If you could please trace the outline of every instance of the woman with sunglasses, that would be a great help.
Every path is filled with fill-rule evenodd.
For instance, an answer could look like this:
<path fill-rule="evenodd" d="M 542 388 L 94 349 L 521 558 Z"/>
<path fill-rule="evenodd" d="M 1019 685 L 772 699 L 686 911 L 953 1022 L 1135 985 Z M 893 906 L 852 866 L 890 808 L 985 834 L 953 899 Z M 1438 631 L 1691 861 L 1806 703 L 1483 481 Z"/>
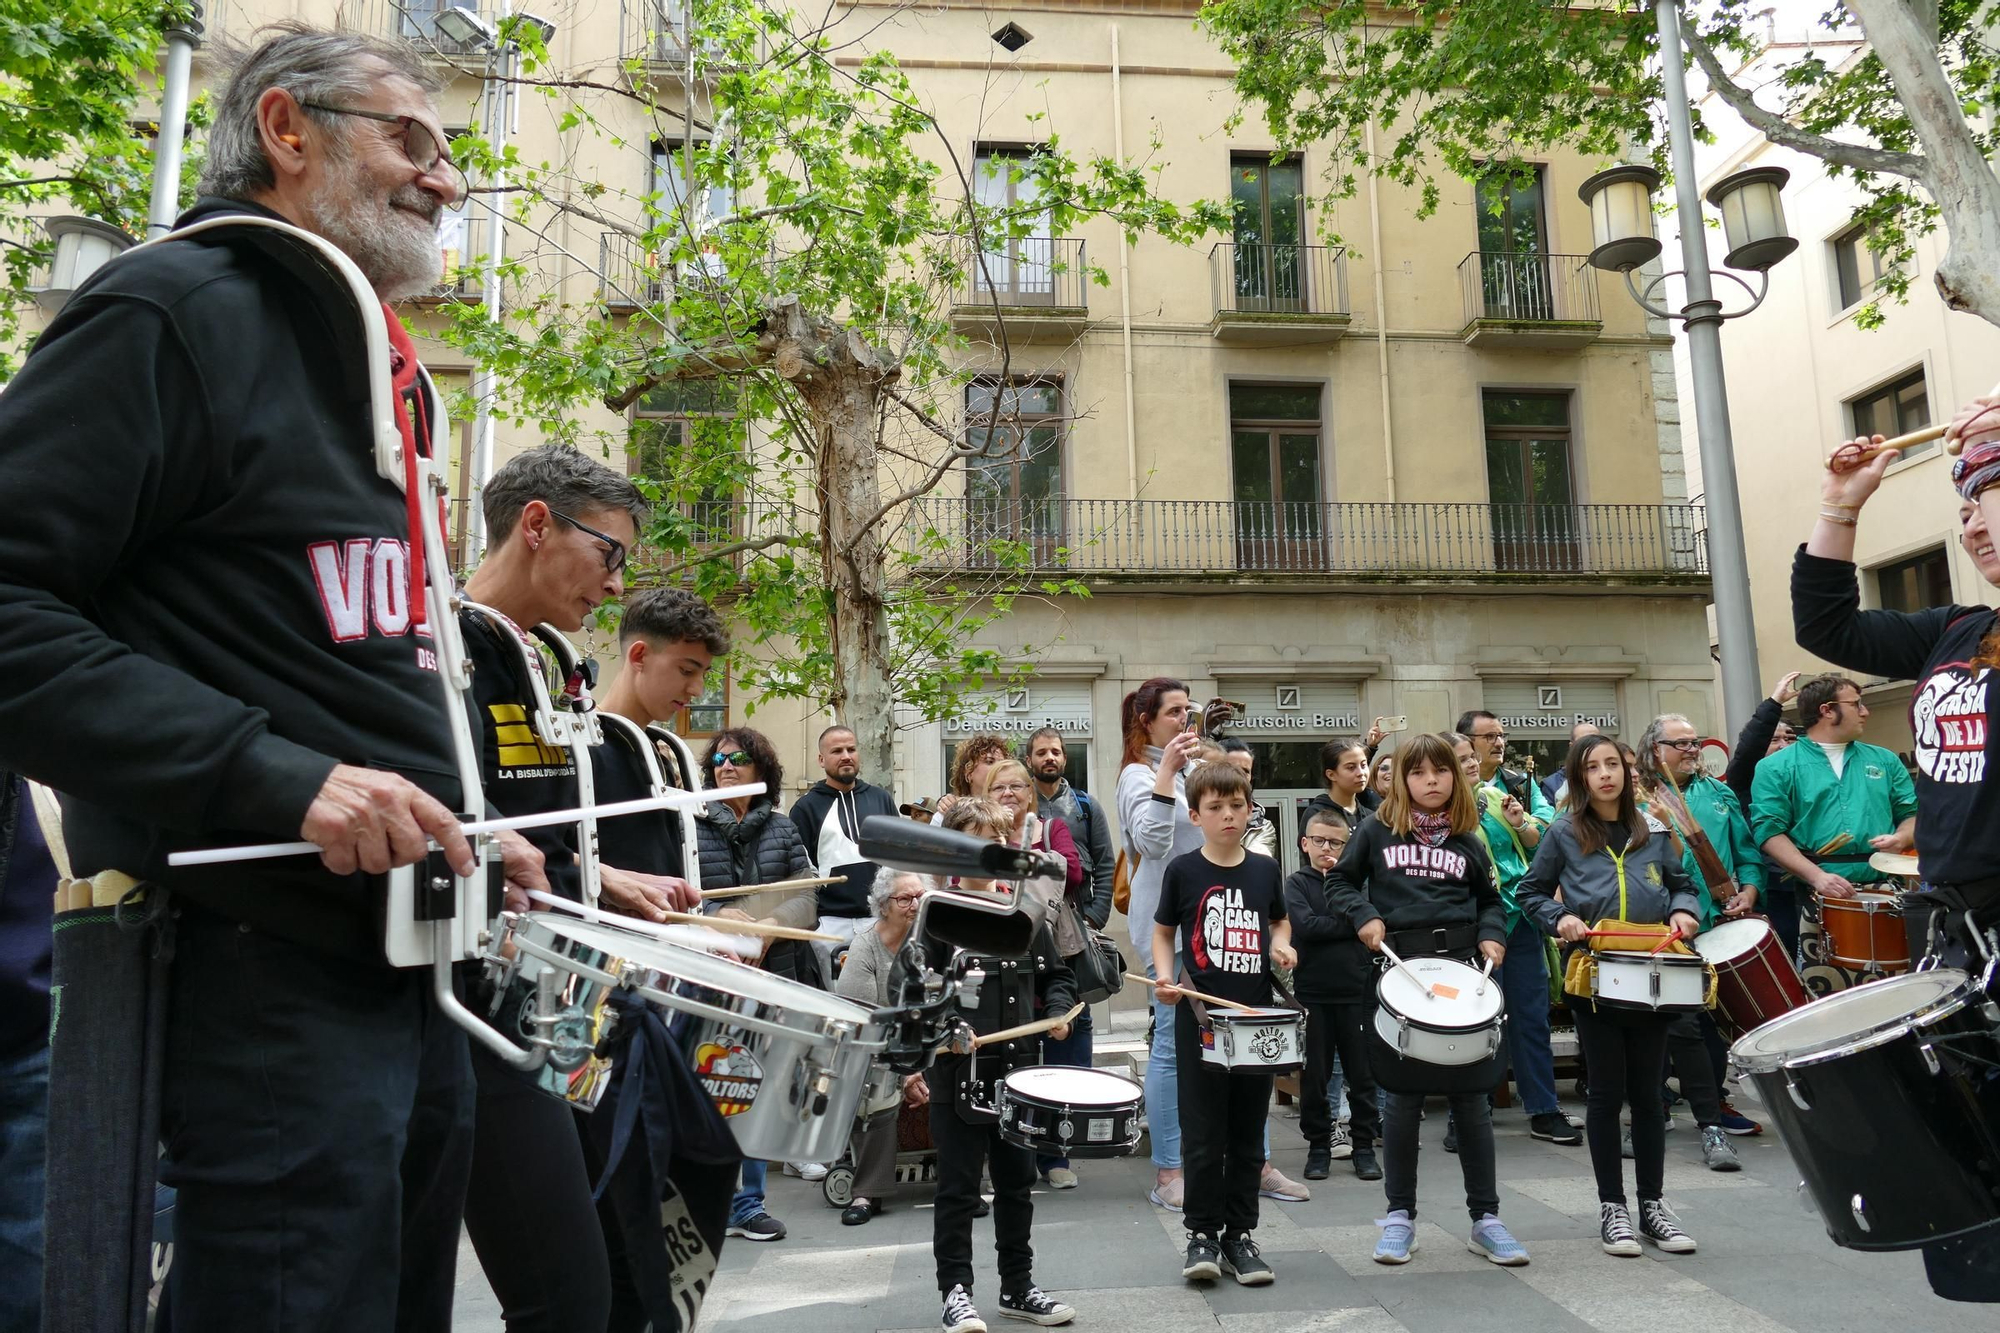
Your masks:
<path fill-rule="evenodd" d="M 782 789 L 783 767 L 769 739 L 754 729 L 732 728 L 715 734 L 700 761 L 712 786 L 723 787 L 762 782 L 765 794 L 708 803 L 696 818 L 701 883 L 705 892 L 810 877 L 814 872 L 794 822 L 780 815 L 776 794 Z M 709 908 L 716 916 L 810 929 L 818 916 L 816 891 L 810 887 L 734 898 Z M 744 1161 L 741 1185 L 731 1205 L 726 1235 L 756 1241 L 776 1241 L 787 1235 L 785 1225 L 764 1210 L 767 1162 Z M 816 951 L 798 941 L 773 941 L 759 965 L 786 978 L 826 988 Z"/>

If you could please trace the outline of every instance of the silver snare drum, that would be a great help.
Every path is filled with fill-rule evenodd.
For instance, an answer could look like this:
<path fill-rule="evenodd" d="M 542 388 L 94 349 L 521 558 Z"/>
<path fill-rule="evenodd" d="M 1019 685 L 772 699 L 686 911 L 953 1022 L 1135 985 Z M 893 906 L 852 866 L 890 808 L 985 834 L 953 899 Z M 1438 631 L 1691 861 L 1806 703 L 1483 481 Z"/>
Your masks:
<path fill-rule="evenodd" d="M 601 1011 L 611 989 L 622 989 L 691 1019 L 680 1036 L 690 1063 L 747 1156 L 767 1160 L 834 1160 L 842 1151 L 869 1080 L 871 1062 L 886 1046 L 886 1034 L 871 1022 L 869 1011 L 837 996 L 728 960 L 618 927 L 533 912 L 515 920 L 511 934 L 518 949 L 573 975 L 586 1030 L 602 1035 Z"/>

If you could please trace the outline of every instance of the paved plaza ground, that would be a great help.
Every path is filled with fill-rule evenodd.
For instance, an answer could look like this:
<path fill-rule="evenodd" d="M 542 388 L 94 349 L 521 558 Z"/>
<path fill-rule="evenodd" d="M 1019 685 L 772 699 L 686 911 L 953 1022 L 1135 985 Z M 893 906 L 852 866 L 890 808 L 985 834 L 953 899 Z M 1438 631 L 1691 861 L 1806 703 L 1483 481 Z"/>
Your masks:
<path fill-rule="evenodd" d="M 1080 1162 L 1080 1189 L 1036 1192 L 1034 1237 L 1039 1285 L 1078 1308 L 1077 1329 L 1097 1333 L 1404 1333 L 1561 1333 L 1583 1329 L 1750 1333 L 1930 1332 L 1995 1326 L 1989 1307 L 1953 1305 L 1930 1295 L 1916 1253 L 1866 1254 L 1836 1248 L 1796 1196 L 1797 1174 L 1772 1134 L 1733 1140 L 1746 1166 L 1739 1174 L 1715 1174 L 1701 1166 L 1698 1137 L 1682 1105 L 1668 1140 L 1667 1196 L 1701 1249 L 1694 1256 L 1612 1259 L 1597 1247 L 1595 1192 L 1586 1150 L 1532 1140 L 1518 1108 L 1495 1112 L 1502 1217 L 1533 1253 L 1530 1266 L 1502 1270 L 1469 1253 L 1457 1160 L 1443 1151 L 1444 1107 L 1435 1102 L 1423 1127 L 1418 1254 L 1405 1268 L 1386 1268 L 1369 1259 L 1385 1204 L 1380 1184 L 1360 1182 L 1342 1161 L 1304 1204 L 1264 1203 L 1258 1238 L 1278 1280 L 1264 1289 L 1180 1279 L 1181 1219 L 1146 1202 L 1152 1167 L 1146 1157 Z M 699 1328 L 714 1333 L 874 1333 L 937 1329 L 939 1309 L 930 1250 L 930 1187 L 903 1187 L 885 1214 L 861 1228 L 844 1228 L 818 1187 L 772 1171 L 769 1207 L 791 1230 L 775 1244 L 729 1240 Z M 467 1244 L 460 1273 L 458 1333 L 501 1329 L 498 1311 Z M 999 1319 L 990 1219 L 976 1222 L 977 1299 L 994 1330 L 1027 1326 Z M 1297 1179 L 1305 1157 L 1293 1109 L 1274 1108 L 1271 1126 L 1274 1161 Z M 1755 1101 L 1741 1096 L 1738 1107 L 1755 1117 Z"/>

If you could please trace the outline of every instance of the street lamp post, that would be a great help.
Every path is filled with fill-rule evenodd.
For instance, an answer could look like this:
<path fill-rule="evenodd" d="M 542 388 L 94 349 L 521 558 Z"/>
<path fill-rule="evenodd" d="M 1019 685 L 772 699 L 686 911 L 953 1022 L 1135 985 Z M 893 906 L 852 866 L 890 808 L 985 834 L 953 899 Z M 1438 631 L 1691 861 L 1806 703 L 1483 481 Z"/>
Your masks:
<path fill-rule="evenodd" d="M 165 32 L 167 51 L 161 82 L 161 105 L 148 219 L 148 239 L 168 234 L 178 214 L 180 179 L 183 159 L 184 133 L 190 97 L 192 55 L 204 29 L 202 5 L 194 2 L 184 16 L 171 21 Z"/>
<path fill-rule="evenodd" d="M 1659 254 L 1661 246 L 1651 232 L 1650 195 L 1660 182 L 1657 171 L 1638 165 L 1617 166 L 1586 181 L 1579 193 L 1592 210 L 1594 238 L 1593 266 L 1622 273 L 1635 300 L 1654 316 L 1683 323 L 1688 338 L 1697 430 L 1708 512 L 1707 547 L 1715 608 L 1726 733 L 1732 737 L 1748 720 L 1763 694 L 1720 341 L 1721 323 L 1755 310 L 1768 290 L 1768 270 L 1797 246 L 1785 233 L 1778 193 L 1787 176 L 1780 168 L 1764 168 L 1735 173 L 1712 188 L 1708 198 L 1722 212 L 1731 244 L 1726 263 L 1761 276 L 1758 290 L 1726 270 L 1721 275 L 1750 291 L 1752 302 L 1745 310 L 1726 312 L 1712 292 L 1714 275 L 1708 260 L 1681 52 L 1679 0 L 1652 0 L 1659 33 L 1670 162 L 1673 169 L 1687 303 L 1679 312 L 1659 308 L 1648 297 L 1674 273 L 1658 278 L 1642 293 L 1633 284 L 1630 272 Z"/>

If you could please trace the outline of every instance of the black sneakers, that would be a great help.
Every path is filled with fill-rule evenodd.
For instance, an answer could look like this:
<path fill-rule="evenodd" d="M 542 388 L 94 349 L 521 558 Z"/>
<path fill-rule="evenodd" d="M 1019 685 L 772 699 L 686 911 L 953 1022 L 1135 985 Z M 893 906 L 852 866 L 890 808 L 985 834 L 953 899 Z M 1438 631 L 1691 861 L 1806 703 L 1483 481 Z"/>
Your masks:
<path fill-rule="evenodd" d="M 1331 1152 L 1327 1145 L 1314 1145 L 1308 1148 L 1303 1174 L 1306 1180 L 1322 1180 L 1328 1178 L 1330 1171 Z"/>
<path fill-rule="evenodd" d="M 1241 1286 L 1258 1286 L 1270 1284 L 1275 1276 L 1269 1264 L 1261 1258 L 1259 1247 L 1247 1232 L 1225 1237 L 1221 1246 L 1221 1263 L 1223 1271 L 1233 1276 Z"/>
<path fill-rule="evenodd" d="M 1024 1292 L 1012 1295 L 1003 1293 L 999 1300 L 1001 1316 L 1044 1326 L 1056 1326 L 1068 1323 L 1074 1319 L 1076 1313 L 1073 1307 L 1049 1297 L 1038 1288 L 1032 1286 Z"/>
<path fill-rule="evenodd" d="M 944 1298 L 941 1324 L 943 1333 L 988 1333 L 988 1327 L 973 1304 L 970 1294 L 963 1285 L 956 1285 Z"/>
<path fill-rule="evenodd" d="M 1530 1134 L 1532 1138 L 1564 1145 L 1575 1145 L 1582 1142 L 1582 1133 L 1560 1112 L 1551 1112 L 1530 1116 Z"/>
<path fill-rule="evenodd" d="M 1383 1171 L 1379 1163 L 1375 1148 L 1370 1145 L 1360 1145 L 1353 1148 L 1352 1163 L 1355 1174 L 1360 1180 L 1370 1181 L 1383 1179 Z"/>
<path fill-rule="evenodd" d="M 1220 1264 L 1221 1250 L 1214 1234 L 1205 1232 L 1190 1232 L 1182 1273 L 1185 1280 L 1218 1280 L 1222 1273 Z"/>
<path fill-rule="evenodd" d="M 1680 1229 L 1673 1214 L 1660 1199 L 1640 1199 L 1639 1235 L 1665 1252 L 1678 1254 L 1693 1253 L 1697 1247 L 1695 1241 Z"/>

